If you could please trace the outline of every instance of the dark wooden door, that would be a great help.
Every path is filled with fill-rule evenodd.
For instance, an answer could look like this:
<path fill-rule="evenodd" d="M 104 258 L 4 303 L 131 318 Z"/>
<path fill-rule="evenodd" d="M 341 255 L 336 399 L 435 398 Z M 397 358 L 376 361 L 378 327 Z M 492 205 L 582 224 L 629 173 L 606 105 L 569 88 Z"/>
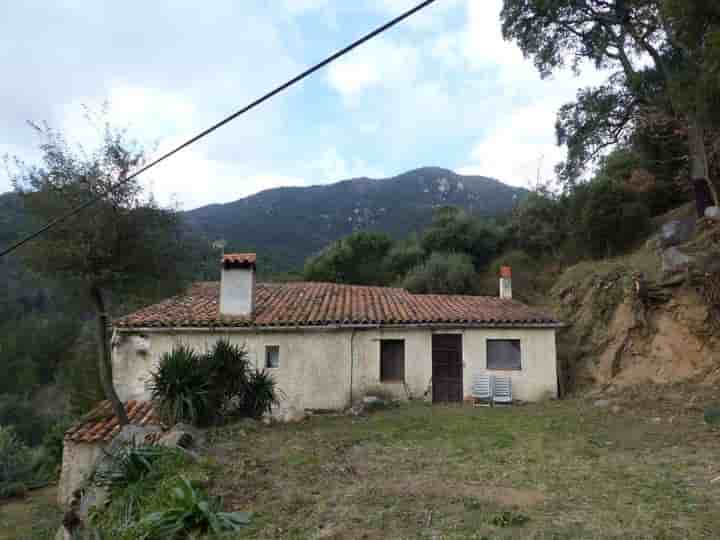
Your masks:
<path fill-rule="evenodd" d="M 432 376 L 433 402 L 461 402 L 463 398 L 462 378 L 463 374 L 462 363 L 462 334 L 433 334 L 432 339 Z"/>

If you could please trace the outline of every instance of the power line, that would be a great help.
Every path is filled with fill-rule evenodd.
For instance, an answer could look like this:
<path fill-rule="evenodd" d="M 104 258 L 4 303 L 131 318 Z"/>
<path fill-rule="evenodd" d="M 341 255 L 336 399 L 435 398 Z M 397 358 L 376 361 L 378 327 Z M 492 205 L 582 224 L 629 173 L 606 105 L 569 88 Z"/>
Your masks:
<path fill-rule="evenodd" d="M 8 254 L 28 242 L 41 235 L 58 224 L 83 211 L 134 178 L 208 135 L 238 117 L 285 90 L 370 40 L 437 1 L 438 0 L 425 0 L 413 8 L 405 12 L 316 64 L 247 105 L 144 166 L 116 184 L 105 192 L 93 198 L 50 221 L 44 226 L 4 249 L 0 253 L 0 257 Z"/>

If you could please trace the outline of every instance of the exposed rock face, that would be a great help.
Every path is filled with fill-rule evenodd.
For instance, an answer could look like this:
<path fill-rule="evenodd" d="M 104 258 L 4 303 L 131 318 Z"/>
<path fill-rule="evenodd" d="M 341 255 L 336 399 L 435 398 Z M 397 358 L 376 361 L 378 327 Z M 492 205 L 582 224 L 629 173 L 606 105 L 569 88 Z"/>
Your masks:
<path fill-rule="evenodd" d="M 693 258 L 680 251 L 677 247 L 673 246 L 666 249 L 662 252 L 662 271 L 665 276 L 670 276 L 686 270 L 692 262 Z"/>
<path fill-rule="evenodd" d="M 716 206 L 712 206 L 705 209 L 705 217 L 713 220 L 717 220 L 720 221 L 720 207 Z"/>
<path fill-rule="evenodd" d="M 662 246 L 665 247 L 675 246 L 686 242 L 693 236 L 695 229 L 695 218 L 687 218 L 680 220 L 674 220 L 667 223 L 662 226 L 659 239 Z"/>

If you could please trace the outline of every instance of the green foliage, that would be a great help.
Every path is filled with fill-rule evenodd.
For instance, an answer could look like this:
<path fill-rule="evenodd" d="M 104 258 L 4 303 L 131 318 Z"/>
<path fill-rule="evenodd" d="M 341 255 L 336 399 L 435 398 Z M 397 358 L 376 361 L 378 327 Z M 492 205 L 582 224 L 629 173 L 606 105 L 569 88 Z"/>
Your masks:
<path fill-rule="evenodd" d="M 333 244 L 318 256 L 309 260 L 305 265 L 304 276 L 305 280 L 367 285 L 381 285 L 387 283 L 388 279 L 384 266 L 384 260 L 393 245 L 390 237 L 383 233 L 361 231 L 350 235 Z"/>
<path fill-rule="evenodd" d="M 53 424 L 44 434 L 42 440 L 42 455 L 41 470 L 44 475 L 51 479 L 57 479 L 60 474 L 60 470 L 62 463 L 64 439 L 64 435 L 68 428 L 72 425 L 73 421 L 70 417 L 62 417 L 55 420 Z"/>
<path fill-rule="evenodd" d="M 279 390 L 276 382 L 270 373 L 266 370 L 253 370 L 248 373 L 246 386 L 243 388 L 238 408 L 241 415 L 251 418 L 259 418 L 264 414 L 270 412 L 273 406 L 278 404 Z"/>
<path fill-rule="evenodd" d="M 720 405 L 715 407 L 711 407 L 707 408 L 704 412 L 704 421 L 709 425 L 720 426 Z"/>
<path fill-rule="evenodd" d="M 142 523 L 147 532 L 144 537 L 148 540 L 162 540 L 186 537 L 190 534 L 196 534 L 209 535 L 214 538 L 218 538 L 227 533 L 239 531 L 243 526 L 249 524 L 251 515 L 244 512 L 222 512 L 222 499 L 215 497 L 210 497 L 202 490 L 193 486 L 187 478 L 181 477 L 171 492 L 171 501 L 167 509 L 149 514 L 143 518 Z"/>
<path fill-rule="evenodd" d="M 202 364 L 204 359 L 188 345 L 176 345 L 172 351 L 163 354 L 156 370 L 150 373 L 150 378 L 148 385 L 153 400 L 157 405 L 158 413 L 164 421 L 171 425 L 181 422 L 196 424 L 207 422 L 211 413 L 209 399 L 210 382 L 208 376 L 208 367 Z"/>
<path fill-rule="evenodd" d="M 388 273 L 393 277 L 405 275 L 407 272 L 421 263 L 425 257 L 425 253 L 419 241 L 417 235 L 412 235 L 408 238 L 398 242 L 390 249 L 383 263 Z"/>
<path fill-rule="evenodd" d="M 31 446 L 36 446 L 40 444 L 44 434 L 53 423 L 53 419 L 37 413 L 29 401 L 20 396 L 8 394 L 0 398 L 0 426 L 13 426 L 14 432 L 19 439 L 26 445 Z"/>
<path fill-rule="evenodd" d="M 212 425 L 223 421 L 226 417 L 237 415 L 258 418 L 278 403 L 279 392 L 276 383 L 268 371 L 252 369 L 248 360 L 246 349 L 220 339 L 207 354 L 201 355 L 188 346 L 180 345 L 162 356 L 158 367 L 151 375 L 148 385 L 153 399 L 158 405 L 158 412 L 167 423 L 187 422 L 198 425 Z"/>
<path fill-rule="evenodd" d="M 105 466 L 96 471 L 94 479 L 98 484 L 116 487 L 122 487 L 140 482 L 151 472 L 158 461 L 178 451 L 151 445 L 124 444 L 118 447 L 110 454 Z"/>
<path fill-rule="evenodd" d="M 28 483 L 34 481 L 34 458 L 31 451 L 16 434 L 12 428 L 0 426 L 0 498 L 22 495 L 26 491 Z"/>
<path fill-rule="evenodd" d="M 478 284 L 478 279 L 470 256 L 462 253 L 433 253 L 426 262 L 412 270 L 404 279 L 402 283 L 405 288 L 414 293 L 421 294 L 475 294 Z"/>
<path fill-rule="evenodd" d="M 439 210 L 435 213 L 432 224 L 424 233 L 421 241 L 423 249 L 426 253 L 447 252 L 463 253 L 471 258 L 476 268 L 480 268 L 497 254 L 503 234 L 501 230 L 493 224 L 469 215 L 457 208 L 447 207 Z"/>

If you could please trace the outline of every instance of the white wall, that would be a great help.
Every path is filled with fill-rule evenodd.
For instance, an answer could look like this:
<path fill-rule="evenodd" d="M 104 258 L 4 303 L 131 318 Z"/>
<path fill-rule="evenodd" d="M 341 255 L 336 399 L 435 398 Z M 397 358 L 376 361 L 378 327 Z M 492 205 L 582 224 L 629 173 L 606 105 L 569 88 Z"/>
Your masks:
<path fill-rule="evenodd" d="M 63 456 L 60 479 L 58 486 L 58 503 L 65 508 L 72 500 L 73 492 L 82 486 L 87 478 L 94 472 L 96 462 L 101 455 L 106 443 L 76 443 L 65 439 L 63 447 Z"/>
<path fill-rule="evenodd" d="M 223 268 L 221 272 L 220 311 L 221 315 L 240 316 L 246 316 L 251 314 L 254 309 L 255 279 L 255 270 L 252 268 L 231 268 L 227 269 Z"/>
<path fill-rule="evenodd" d="M 113 352 L 113 373 L 115 384 L 121 399 L 146 399 L 150 397 L 145 385 L 148 373 L 155 368 L 162 354 L 171 350 L 175 344 L 183 343 L 204 352 L 217 340 L 224 336 L 234 343 L 246 345 L 252 362 L 256 367 L 264 368 L 266 345 L 277 345 L 280 349 L 280 367 L 271 370 L 285 396 L 283 407 L 303 409 L 339 409 L 347 406 L 351 400 L 350 383 L 352 376 L 352 397 L 357 400 L 368 390 L 381 385 L 398 397 L 423 397 L 430 385 L 432 373 L 432 330 L 426 328 L 402 329 L 323 330 L 210 333 L 205 332 L 147 333 L 151 348 L 144 355 L 136 351 L 138 341 L 125 334 Z M 437 333 L 458 333 L 463 335 L 463 387 L 465 396 L 470 396 L 473 374 L 486 372 L 486 340 L 496 338 L 521 339 L 522 371 L 502 371 L 495 374 L 512 377 L 514 398 L 530 401 L 557 394 L 555 331 L 551 329 L 465 329 L 441 331 Z M 380 383 L 380 339 L 405 339 L 405 383 Z M 350 368 L 351 348 L 353 360 L 352 375 Z"/>

